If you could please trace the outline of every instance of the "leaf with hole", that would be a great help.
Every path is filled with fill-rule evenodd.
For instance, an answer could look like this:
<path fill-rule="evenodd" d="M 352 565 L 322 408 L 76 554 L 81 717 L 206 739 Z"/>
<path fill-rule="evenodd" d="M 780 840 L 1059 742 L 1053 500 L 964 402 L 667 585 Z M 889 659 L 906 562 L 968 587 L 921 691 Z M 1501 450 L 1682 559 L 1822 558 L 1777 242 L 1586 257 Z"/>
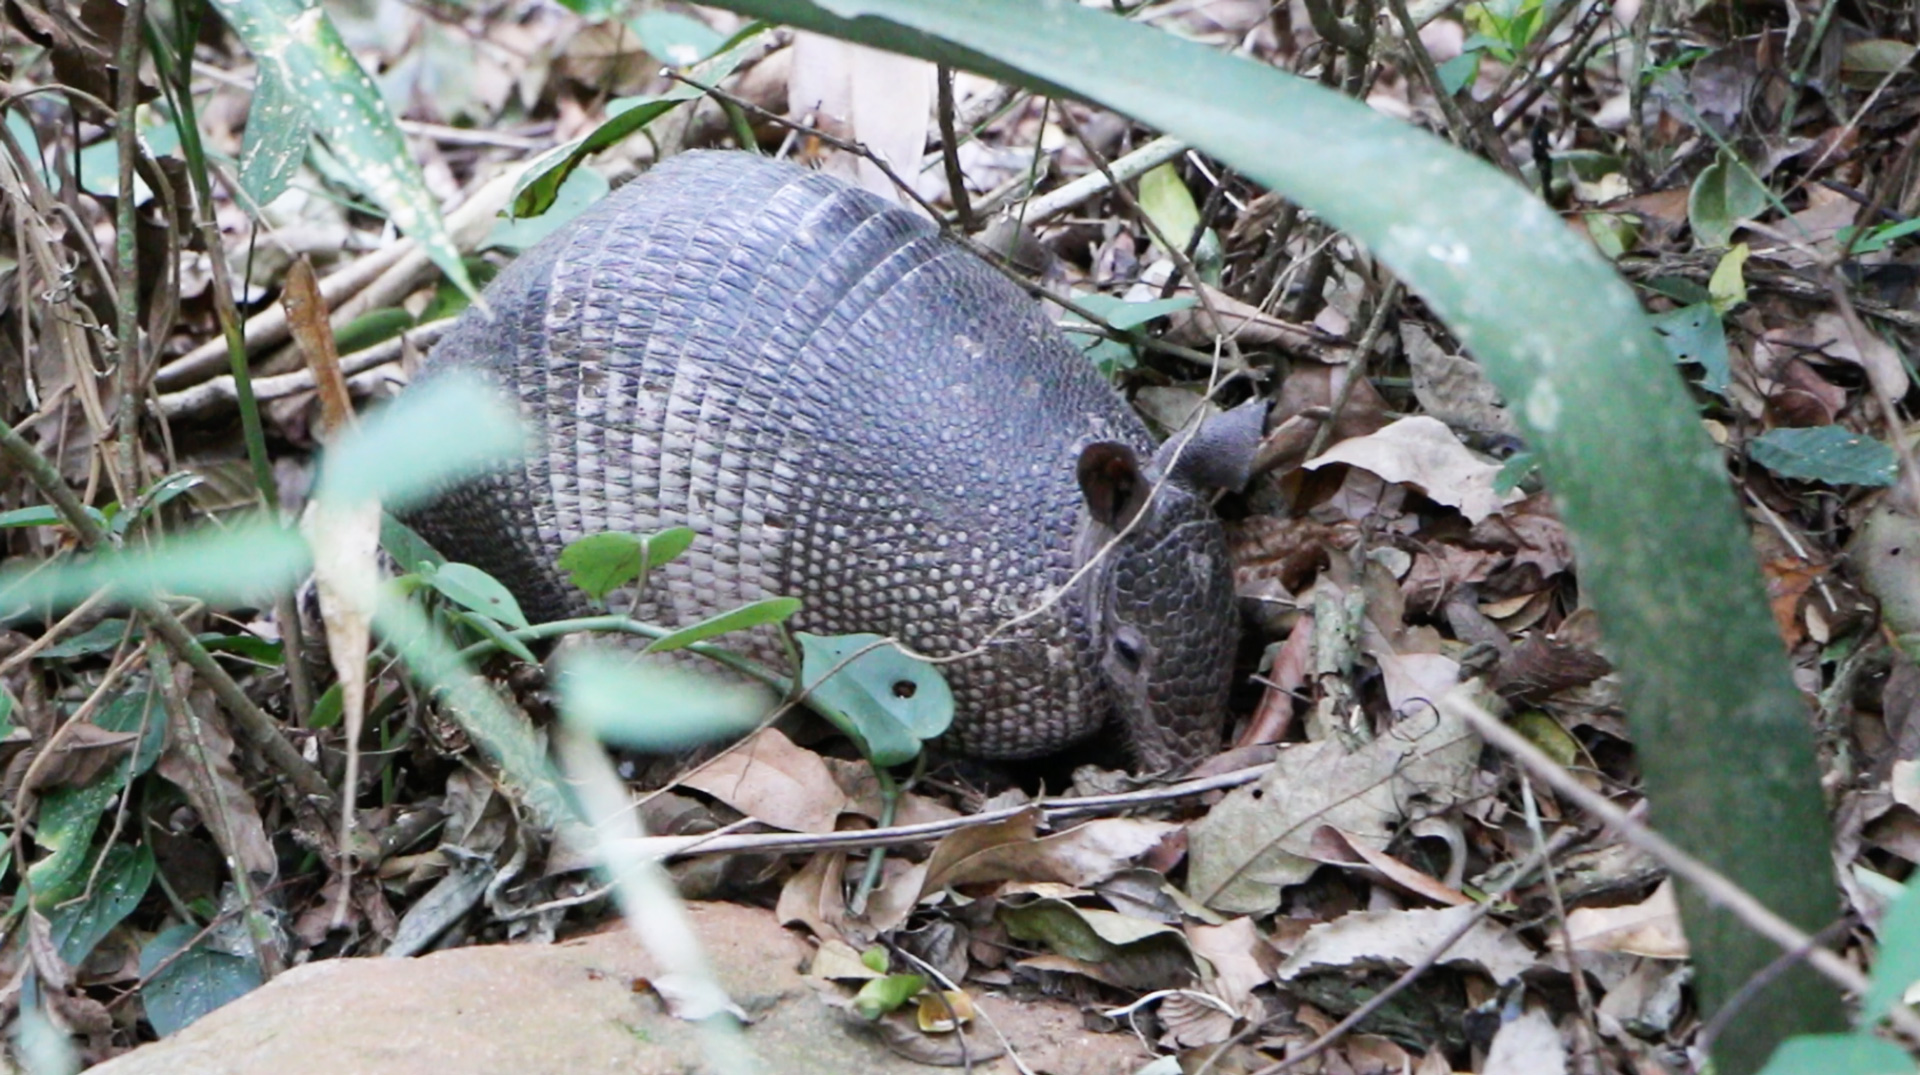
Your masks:
<path fill-rule="evenodd" d="M 954 702 L 950 688 L 936 667 L 905 653 L 877 634 L 825 636 L 796 632 L 803 659 L 798 681 L 823 715 L 862 746 L 862 753 L 878 766 L 902 765 L 919 755 L 922 742 L 944 734 L 953 718 Z"/>
<path fill-rule="evenodd" d="M 1731 364 L 1721 315 L 1710 302 L 1700 302 L 1651 316 L 1651 320 L 1660 340 L 1676 363 L 1700 365 L 1703 372 L 1699 385 L 1724 398 L 1728 391 L 1731 375 Z"/>

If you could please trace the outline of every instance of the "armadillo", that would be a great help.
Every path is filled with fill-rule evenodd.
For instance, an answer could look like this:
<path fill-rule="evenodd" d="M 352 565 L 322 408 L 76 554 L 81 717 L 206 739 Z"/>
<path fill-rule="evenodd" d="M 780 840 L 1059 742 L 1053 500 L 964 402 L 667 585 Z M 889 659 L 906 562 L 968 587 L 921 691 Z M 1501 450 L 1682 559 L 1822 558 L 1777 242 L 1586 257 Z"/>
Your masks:
<path fill-rule="evenodd" d="M 879 632 L 929 656 L 968 655 L 944 666 L 957 706 L 944 746 L 984 760 L 1044 756 L 1108 726 L 1123 735 L 1137 764 L 1155 770 L 1193 761 L 1220 745 L 1238 624 L 1226 538 L 1210 504 L 1212 487 L 1240 482 L 1260 425 L 1241 408 L 1155 447 L 1142 421 L 1026 293 L 919 215 L 822 174 L 746 153 L 695 151 L 659 164 L 517 258 L 484 294 L 429 357 L 428 371 L 471 368 L 512 396 L 534 432 L 535 448 L 523 462 L 457 489 L 414 520 L 443 551 L 500 578 L 536 620 L 584 610 L 554 565 L 562 546 L 588 533 L 689 526 L 698 534 L 689 551 L 657 572 L 635 614 L 656 623 L 679 624 L 773 594 L 803 600 L 790 626 L 819 633 Z M 756 657 L 783 664 L 777 637 L 747 638 Z"/>

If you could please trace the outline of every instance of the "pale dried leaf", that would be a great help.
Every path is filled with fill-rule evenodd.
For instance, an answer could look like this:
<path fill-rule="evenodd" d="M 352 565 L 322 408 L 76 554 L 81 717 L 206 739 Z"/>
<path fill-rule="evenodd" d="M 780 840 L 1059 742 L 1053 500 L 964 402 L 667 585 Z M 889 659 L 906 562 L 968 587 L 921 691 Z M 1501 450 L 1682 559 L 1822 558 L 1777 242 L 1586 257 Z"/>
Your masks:
<path fill-rule="evenodd" d="M 1515 434 L 1517 428 L 1498 393 L 1478 364 L 1465 356 L 1448 353 L 1435 342 L 1425 327 L 1414 321 L 1405 321 L 1401 327 L 1402 344 L 1412 373 L 1412 387 L 1416 398 L 1426 412 L 1451 426 L 1492 433 Z"/>
<path fill-rule="evenodd" d="M 1335 739 L 1283 749 L 1272 770 L 1257 784 L 1237 789 L 1190 828 L 1189 894 L 1218 911 L 1265 914 L 1278 907 L 1281 887 L 1302 882 L 1319 865 L 1310 857 L 1312 833 L 1322 825 L 1334 825 L 1357 843 L 1384 849 L 1410 808 L 1431 813 L 1469 794 L 1481 744 L 1457 718 L 1427 709 L 1395 724 L 1377 739 L 1351 754 Z"/>
<path fill-rule="evenodd" d="M 1477 913 L 1477 907 L 1465 906 L 1431 910 L 1358 911 L 1310 928 L 1288 960 L 1279 969 L 1276 977 L 1288 981 L 1309 970 L 1359 967 L 1400 971 L 1424 960 Z M 1500 983 L 1511 982 L 1538 963 L 1535 953 L 1512 934 L 1482 918 L 1438 959 L 1441 965 L 1472 965 Z"/>
<path fill-rule="evenodd" d="M 1483 1075 L 1565 1075 L 1568 1069 L 1566 1047 L 1550 1016 L 1544 1010 L 1534 1009 L 1499 1027 L 1490 1046 L 1483 1069 Z"/>
<path fill-rule="evenodd" d="M 1688 954 L 1688 946 L 1681 928 L 1680 915 L 1671 880 L 1662 883 L 1650 897 L 1640 903 L 1615 907 L 1575 909 L 1567 915 L 1567 931 L 1576 950 L 1618 952 L 1663 959 L 1685 959 Z M 1548 942 L 1557 949 L 1562 942 L 1557 933 Z"/>
<path fill-rule="evenodd" d="M 1194 952 L 1204 958 L 1212 970 L 1209 986 L 1238 1011 L 1247 1012 L 1258 1003 L 1252 994 L 1255 989 L 1271 983 L 1280 961 L 1279 955 L 1259 932 L 1250 917 L 1236 917 L 1217 927 L 1192 922 L 1185 926 L 1185 933 Z"/>
<path fill-rule="evenodd" d="M 1303 464 L 1309 470 L 1339 462 L 1368 471 L 1389 482 L 1415 486 L 1436 502 L 1456 507 L 1471 521 L 1476 523 L 1501 509 L 1503 499 L 1492 488 L 1501 466 L 1477 459 L 1440 420 L 1423 415 L 1405 417 L 1368 436 L 1340 442 L 1320 456 Z"/>

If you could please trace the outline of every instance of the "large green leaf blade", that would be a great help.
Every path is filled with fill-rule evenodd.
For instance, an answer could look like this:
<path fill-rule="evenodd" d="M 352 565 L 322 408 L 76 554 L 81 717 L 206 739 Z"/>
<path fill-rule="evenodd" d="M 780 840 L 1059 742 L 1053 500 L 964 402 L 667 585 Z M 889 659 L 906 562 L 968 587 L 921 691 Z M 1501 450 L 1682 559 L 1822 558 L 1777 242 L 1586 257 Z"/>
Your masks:
<path fill-rule="evenodd" d="M 332 22 L 317 5 L 291 0 L 213 0 L 214 6 L 256 58 L 264 85 L 277 86 L 304 109 L 306 120 L 402 232 L 412 238 L 444 274 L 470 296 L 478 294 L 399 129 L 370 77 L 354 58 Z"/>
<path fill-rule="evenodd" d="M 1640 743 L 1658 745 L 1642 754 L 1657 823 L 1780 913 L 1810 931 L 1822 927 L 1837 910 L 1826 852 L 1826 824 L 1803 702 L 1791 683 L 1719 454 L 1696 421 L 1691 402 L 1632 294 L 1599 255 L 1529 193 L 1486 164 L 1360 104 L 1257 63 L 1063 0 L 719 0 L 718 6 L 1092 100 L 1178 136 L 1305 206 L 1364 242 L 1434 308 L 1482 362 L 1528 433 L 1574 539 L 1585 591 L 1602 617 Z M 1843 1026 L 1838 998 L 1798 968 L 1776 979 L 1742 1008 L 1742 1033 L 1722 1036 L 1717 1059 L 1725 1071 L 1752 1072 L 1785 1035 Z M 1707 1005 L 1717 1008 L 1778 953 L 1687 888 L 1682 894 Z"/>

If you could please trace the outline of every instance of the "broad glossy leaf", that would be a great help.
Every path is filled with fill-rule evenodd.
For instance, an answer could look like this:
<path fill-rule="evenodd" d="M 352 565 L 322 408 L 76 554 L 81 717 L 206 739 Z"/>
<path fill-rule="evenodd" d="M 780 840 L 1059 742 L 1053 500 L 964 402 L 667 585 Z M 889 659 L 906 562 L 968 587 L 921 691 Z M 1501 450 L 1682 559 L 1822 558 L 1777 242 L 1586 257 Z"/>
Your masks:
<path fill-rule="evenodd" d="M 813 699 L 830 708 L 821 712 L 864 747 L 863 753 L 877 765 L 888 766 L 909 762 L 920 753 L 922 742 L 944 734 L 953 719 L 954 703 L 950 688 L 935 666 L 909 656 L 877 634 L 825 636 L 796 632 L 803 659 L 798 681 Z"/>

